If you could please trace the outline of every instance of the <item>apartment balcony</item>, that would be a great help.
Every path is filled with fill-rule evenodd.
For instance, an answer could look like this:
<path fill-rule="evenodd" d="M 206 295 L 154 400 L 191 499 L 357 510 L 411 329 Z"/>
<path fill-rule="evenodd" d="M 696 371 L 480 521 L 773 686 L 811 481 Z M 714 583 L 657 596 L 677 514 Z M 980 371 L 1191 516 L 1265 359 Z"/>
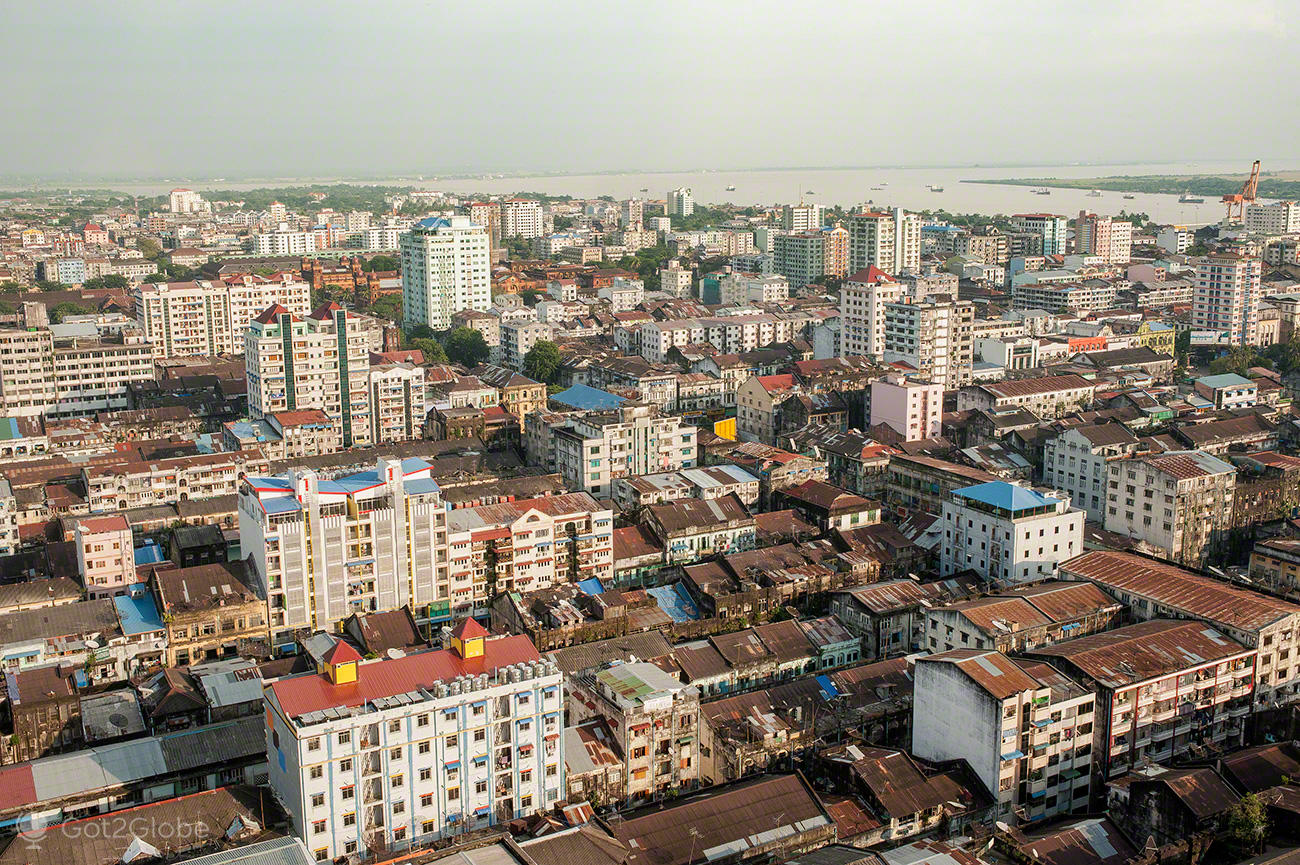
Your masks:
<path fill-rule="evenodd" d="M 379 801 L 384 798 L 384 785 L 382 779 L 375 779 L 362 785 L 363 801 L 367 803 Z"/>

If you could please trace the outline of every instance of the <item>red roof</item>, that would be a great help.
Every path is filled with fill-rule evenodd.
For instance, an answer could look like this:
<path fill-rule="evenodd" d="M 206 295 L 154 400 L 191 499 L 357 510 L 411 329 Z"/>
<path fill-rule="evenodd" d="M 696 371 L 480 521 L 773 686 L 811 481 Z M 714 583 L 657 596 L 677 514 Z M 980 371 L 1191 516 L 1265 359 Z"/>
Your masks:
<path fill-rule="evenodd" d="M 762 376 L 758 377 L 759 383 L 766 391 L 781 390 L 791 389 L 795 386 L 793 374 L 780 374 L 776 375 Z"/>
<path fill-rule="evenodd" d="M 266 324 L 270 324 L 276 321 L 282 315 L 290 314 L 286 308 L 277 303 L 270 306 L 254 319 L 259 323 Z"/>
<path fill-rule="evenodd" d="M 130 531 L 130 525 L 124 516 L 116 514 L 108 516 L 78 519 L 78 524 L 86 531 L 95 533 L 117 531 Z"/>
<path fill-rule="evenodd" d="M 339 639 L 331 649 L 326 652 L 322 659 L 327 663 L 334 664 L 353 662 L 361 660 L 361 655 L 349 644 Z"/>
<path fill-rule="evenodd" d="M 317 320 L 323 320 L 333 317 L 333 313 L 343 309 L 338 303 L 331 301 L 323 303 L 310 313 L 310 317 Z"/>
<path fill-rule="evenodd" d="M 848 278 L 847 282 L 874 284 L 895 282 L 894 278 L 872 264 L 868 267 L 853 274 Z"/>
<path fill-rule="evenodd" d="M 489 636 L 489 632 L 475 620 L 471 618 L 467 618 L 453 631 L 452 635 L 454 639 L 462 640 L 486 637 Z"/>
<path fill-rule="evenodd" d="M 540 660 L 540 655 L 527 636 L 518 635 L 486 640 L 482 657 L 463 659 L 450 650 L 422 652 L 399 658 L 361 663 L 357 667 L 357 682 L 335 685 L 322 675 L 303 675 L 274 681 L 269 687 L 286 716 L 290 718 L 329 707 L 357 706 L 376 699 L 393 696 L 465 675 L 478 675 L 517 663 Z"/>
<path fill-rule="evenodd" d="M 27 764 L 4 769 L 0 769 L 0 810 L 8 811 L 17 808 L 31 805 L 39 801 L 35 788 L 31 765 Z"/>

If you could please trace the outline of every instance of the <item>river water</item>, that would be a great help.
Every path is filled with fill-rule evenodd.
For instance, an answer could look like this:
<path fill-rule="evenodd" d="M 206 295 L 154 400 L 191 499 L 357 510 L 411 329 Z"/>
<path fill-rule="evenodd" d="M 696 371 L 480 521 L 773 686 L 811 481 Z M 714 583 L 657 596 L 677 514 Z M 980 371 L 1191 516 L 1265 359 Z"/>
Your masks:
<path fill-rule="evenodd" d="M 232 182 L 164 181 L 94 184 L 134 194 L 159 195 L 179 184 L 202 190 L 235 190 L 306 183 L 350 182 L 413 187 L 457 193 L 511 194 L 522 190 L 590 199 L 601 195 L 663 199 L 669 189 L 690 186 L 699 204 L 767 205 L 805 201 L 852 207 L 868 204 L 882 208 L 899 206 L 912 211 L 942 209 L 955 213 L 1006 214 L 1043 211 L 1075 217 L 1082 208 L 1105 215 L 1116 215 L 1122 210 L 1145 213 L 1158 222 L 1198 225 L 1220 221 L 1224 206 L 1210 195 L 1203 204 L 1179 203 L 1178 196 L 1135 193 L 1131 199 L 1118 192 L 1102 191 L 1099 197 L 1090 195 L 1088 190 L 1052 189 L 1049 195 L 1035 194 L 1031 187 L 961 182 L 965 180 L 1025 177 L 1097 177 L 1111 175 L 1241 174 L 1249 166 L 1237 163 L 1202 162 L 1198 163 L 911 168 L 800 169 L 590 174 L 527 176 L 486 176 L 474 178 L 400 177 L 361 181 L 322 178 L 282 179 Z M 1270 171 L 1300 167 L 1269 165 Z M 943 192 L 930 190 L 931 185 L 943 187 Z"/>

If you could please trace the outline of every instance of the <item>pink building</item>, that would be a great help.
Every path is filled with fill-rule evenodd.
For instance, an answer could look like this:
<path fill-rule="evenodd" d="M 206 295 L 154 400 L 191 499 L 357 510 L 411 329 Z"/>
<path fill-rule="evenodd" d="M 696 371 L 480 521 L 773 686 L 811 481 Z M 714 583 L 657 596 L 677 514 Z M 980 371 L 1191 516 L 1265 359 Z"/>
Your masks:
<path fill-rule="evenodd" d="M 89 517 L 78 520 L 75 527 L 75 535 L 79 572 L 87 592 L 92 598 L 124 594 L 136 579 L 132 531 L 125 517 L 119 514 L 100 517 Z"/>
<path fill-rule="evenodd" d="M 889 373 L 885 379 L 872 382 L 871 391 L 870 424 L 872 428 L 883 423 L 901 436 L 905 442 L 940 437 L 943 397 L 944 391 L 942 385 L 910 379 L 900 373 Z"/>

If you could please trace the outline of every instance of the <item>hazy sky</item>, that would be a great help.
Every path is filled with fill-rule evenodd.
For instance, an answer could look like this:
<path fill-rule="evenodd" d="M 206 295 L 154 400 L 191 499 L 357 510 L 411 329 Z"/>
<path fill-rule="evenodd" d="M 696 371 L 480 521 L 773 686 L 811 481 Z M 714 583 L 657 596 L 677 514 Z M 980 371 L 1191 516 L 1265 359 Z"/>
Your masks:
<path fill-rule="evenodd" d="M 0 53 L 9 76 L 0 98 L 5 134 L 0 174 L 93 176 L 382 174 L 408 172 L 718 168 L 987 162 L 1254 159 L 1295 161 L 1300 149 L 1300 116 L 1286 92 L 1295 74 L 1298 0 L 1090 2 L 700 2 L 343 2 L 279 0 L 90 3 L 82 0 L 1 1 Z"/>

